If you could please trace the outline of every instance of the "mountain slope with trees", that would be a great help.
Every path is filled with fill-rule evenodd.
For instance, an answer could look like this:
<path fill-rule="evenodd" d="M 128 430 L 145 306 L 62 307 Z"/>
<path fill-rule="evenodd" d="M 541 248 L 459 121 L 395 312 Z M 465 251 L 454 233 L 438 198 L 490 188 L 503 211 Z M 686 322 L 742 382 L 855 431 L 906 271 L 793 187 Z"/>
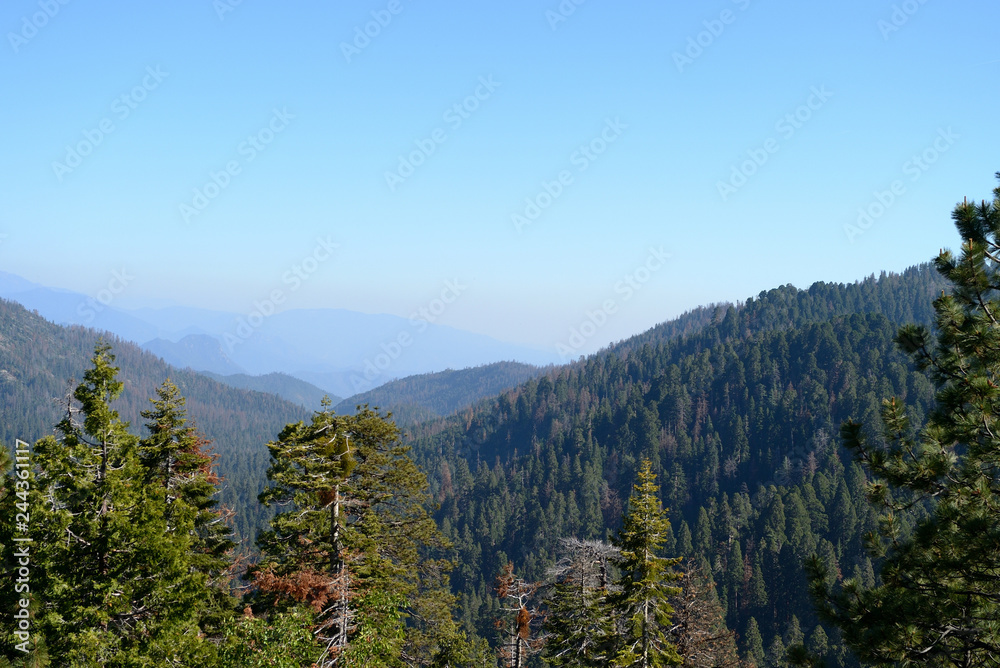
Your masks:
<path fill-rule="evenodd" d="M 803 560 L 816 551 L 833 572 L 872 583 L 874 568 L 861 537 L 875 527 L 876 515 L 864 502 L 865 474 L 836 440 L 841 422 L 852 417 L 870 423 L 878 417 L 882 396 L 900 396 L 915 424 L 922 423 L 934 396 L 931 384 L 894 346 L 897 326 L 907 322 L 931 323 L 933 299 L 946 284 L 929 265 L 848 285 L 817 283 L 806 291 L 783 285 L 737 306 L 716 307 L 708 324 L 678 337 L 667 327 L 657 328 L 577 363 L 562 367 L 450 418 L 410 429 L 415 456 L 430 476 L 444 533 L 457 545 L 459 565 L 453 577 L 464 623 L 486 635 L 501 611 L 491 591 L 492 576 L 510 561 L 526 580 L 542 580 L 555 562 L 560 538 L 606 539 L 617 529 L 642 457 L 651 460 L 673 528 L 666 553 L 691 558 L 712 580 L 729 625 L 739 633 L 742 654 L 758 662 L 782 662 L 786 646 L 801 643 L 833 648 L 833 665 L 851 665 L 834 628 L 821 625 L 809 600 Z"/>

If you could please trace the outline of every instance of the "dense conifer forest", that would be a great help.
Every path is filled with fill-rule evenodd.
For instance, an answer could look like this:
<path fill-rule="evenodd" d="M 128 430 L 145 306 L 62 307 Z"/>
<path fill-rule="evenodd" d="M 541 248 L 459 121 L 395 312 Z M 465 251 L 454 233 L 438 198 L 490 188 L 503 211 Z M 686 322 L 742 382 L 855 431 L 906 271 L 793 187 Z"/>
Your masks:
<path fill-rule="evenodd" d="M 729 626 L 737 632 L 743 653 L 758 661 L 778 661 L 787 647 L 805 639 L 817 647 L 834 646 L 834 665 L 853 665 L 837 646 L 835 629 L 820 626 L 809 598 L 803 560 L 816 551 L 838 573 L 873 583 L 874 567 L 864 548 L 863 536 L 876 527 L 876 514 L 864 499 L 866 476 L 838 441 L 840 423 L 850 417 L 876 427 L 882 398 L 895 396 L 906 402 L 916 423 L 921 422 L 933 398 L 933 386 L 892 343 L 897 328 L 905 322 L 931 323 L 933 299 L 946 284 L 928 264 L 900 274 L 872 277 L 853 285 L 816 284 L 806 291 L 786 286 L 763 293 L 738 307 L 715 307 L 707 324 L 690 334 L 670 336 L 683 327 L 659 327 L 586 360 L 555 371 L 449 419 L 412 428 L 415 456 L 429 473 L 443 531 L 457 545 L 459 565 L 453 577 L 460 596 L 462 621 L 486 636 L 500 607 L 491 591 L 492 577 L 509 559 L 526 579 L 541 581 L 557 560 L 560 538 L 607 539 L 617 529 L 642 457 L 649 457 L 660 480 L 672 527 L 666 553 L 690 558 L 712 579 Z"/>

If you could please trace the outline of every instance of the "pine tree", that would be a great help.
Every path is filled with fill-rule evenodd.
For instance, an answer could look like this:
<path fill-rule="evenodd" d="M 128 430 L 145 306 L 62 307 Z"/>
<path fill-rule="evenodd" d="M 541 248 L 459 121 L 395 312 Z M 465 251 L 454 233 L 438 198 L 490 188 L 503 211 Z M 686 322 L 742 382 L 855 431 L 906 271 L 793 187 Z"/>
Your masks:
<path fill-rule="evenodd" d="M 273 484 L 259 496 L 264 504 L 290 507 L 271 520 L 271 529 L 257 537 L 264 559 L 250 572 L 257 589 L 257 608 L 268 613 L 307 605 L 314 613 L 314 632 L 324 651 L 320 666 L 365 665 L 396 665 L 405 651 L 418 665 L 446 665 L 447 656 L 458 656 L 467 641 L 449 617 L 453 599 L 447 589 L 447 562 L 427 555 L 448 546 L 426 508 L 430 503 L 426 479 L 398 443 L 398 430 L 388 418 L 365 407 L 352 417 L 332 414 L 328 399 L 309 423 L 289 424 L 268 447 L 272 456 L 268 476 Z M 439 601 L 439 605 L 422 605 L 429 600 Z"/>
<path fill-rule="evenodd" d="M 649 460 L 643 460 L 624 520 L 623 526 L 613 544 L 622 552 L 615 562 L 622 572 L 617 584 L 620 588 L 611 601 L 620 625 L 617 641 L 618 649 L 611 665 L 623 668 L 632 667 L 647 668 L 680 664 L 682 659 L 669 639 L 673 609 L 669 599 L 681 593 L 680 588 L 669 584 L 680 579 L 681 575 L 672 571 L 682 558 L 666 558 L 658 555 L 669 531 L 669 522 L 658 497 L 659 488 Z"/>
<path fill-rule="evenodd" d="M 771 643 L 768 648 L 766 655 L 766 665 L 770 668 L 784 668 L 789 665 L 787 658 L 787 651 L 780 635 L 775 635 Z"/>
<path fill-rule="evenodd" d="M 911 325 L 901 328 L 895 341 L 936 384 L 936 404 L 924 427 L 914 434 L 903 403 L 893 398 L 883 403 L 884 445 L 871 444 L 856 421 L 845 423 L 841 436 L 875 478 L 868 491 L 869 501 L 883 510 L 879 539 L 872 546 L 874 556 L 885 556 L 881 569 L 881 585 L 866 587 L 856 579 L 847 580 L 840 591 L 830 592 L 830 578 L 817 558 L 809 562 L 813 591 L 823 616 L 841 628 L 845 641 L 863 661 L 879 664 L 963 666 L 996 665 L 1000 658 L 1000 490 L 996 483 L 1000 462 L 1000 432 L 996 426 L 1000 408 L 1000 298 L 1000 186 L 992 203 L 960 203 L 952 214 L 963 242 L 960 258 L 945 250 L 935 260 L 936 269 L 952 283 L 951 291 L 935 300 L 936 343 L 927 328 Z M 928 511 L 911 532 L 905 531 L 900 515 L 914 506 Z"/>
<path fill-rule="evenodd" d="M 210 635 L 218 635 L 223 619 L 232 615 L 236 602 L 230 591 L 233 564 L 231 554 L 236 545 L 233 539 L 233 530 L 227 523 L 229 512 L 218 508 L 216 497 L 220 480 L 213 470 L 214 457 L 208 450 L 208 442 L 188 423 L 184 398 L 169 378 L 157 390 L 157 399 L 150 399 L 152 408 L 141 413 L 149 435 L 138 444 L 138 453 L 145 469 L 145 483 L 161 486 L 166 495 L 165 517 L 169 530 L 175 530 L 181 516 L 189 516 L 192 527 L 189 556 L 191 567 L 205 576 L 207 586 L 201 612 L 201 628 Z"/>
<path fill-rule="evenodd" d="M 199 635 L 198 612 L 205 590 L 204 575 L 189 568 L 193 513 L 179 513 L 168 523 L 167 498 L 163 487 L 143 484 L 144 469 L 137 450 L 138 440 L 110 406 L 123 390 L 109 345 L 97 344 L 91 366 L 65 405 L 65 417 L 56 427 L 58 437 L 46 437 L 35 444 L 33 462 L 38 468 L 36 486 L 42 498 L 32 518 L 32 532 L 37 548 L 37 579 L 31 582 L 39 593 L 38 630 L 43 636 L 54 665 L 95 666 L 199 666 L 213 661 L 214 647 Z"/>
<path fill-rule="evenodd" d="M 766 659 L 758 623 L 754 617 L 750 617 L 746 629 L 745 635 L 743 640 L 745 656 L 749 665 L 758 668 L 764 668 L 766 664 Z"/>
<path fill-rule="evenodd" d="M 809 652 L 815 656 L 821 657 L 825 655 L 829 648 L 828 636 L 822 626 L 817 625 L 810 634 L 806 646 Z"/>

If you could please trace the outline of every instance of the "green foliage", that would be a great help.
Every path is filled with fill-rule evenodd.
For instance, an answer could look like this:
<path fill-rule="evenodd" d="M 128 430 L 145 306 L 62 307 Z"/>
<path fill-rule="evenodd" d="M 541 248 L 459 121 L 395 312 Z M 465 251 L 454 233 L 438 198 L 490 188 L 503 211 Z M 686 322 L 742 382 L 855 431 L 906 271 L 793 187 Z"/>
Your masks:
<path fill-rule="evenodd" d="M 138 451 L 138 442 L 110 405 L 124 389 L 108 345 L 98 344 L 90 368 L 65 405 L 65 417 L 57 426 L 57 437 L 45 437 L 34 445 L 33 463 L 38 469 L 32 506 L 31 536 L 36 547 L 31 585 L 38 601 L 34 630 L 44 638 L 49 656 L 56 665 L 93 666 L 203 666 L 214 658 L 214 647 L 199 635 L 198 620 L 206 598 L 205 575 L 191 568 L 191 543 L 194 526 L 194 510 L 182 502 L 172 509 L 165 486 L 142 484 L 149 478 Z"/>
<path fill-rule="evenodd" d="M 931 298 L 945 283 L 937 273 L 920 266 L 899 275 L 885 274 L 851 285 L 817 284 L 804 291 L 786 285 L 739 304 L 699 309 L 583 361 L 555 370 L 444 421 L 413 428 L 414 457 L 430 475 L 430 495 L 442 504 L 437 516 L 443 533 L 458 548 L 454 573 L 456 615 L 465 631 L 491 635 L 497 604 L 488 583 L 504 561 L 514 560 L 526 576 L 537 581 L 556 563 L 559 536 L 605 540 L 618 528 L 642 455 L 650 456 L 676 531 L 676 554 L 697 558 L 712 578 L 728 623 L 745 640 L 753 617 L 764 648 L 784 632 L 793 614 L 810 630 L 818 621 L 808 602 L 800 557 L 815 550 L 833 580 L 855 576 L 868 587 L 875 583 L 872 559 L 864 550 L 863 535 L 877 529 L 877 515 L 865 499 L 865 473 L 850 464 L 830 436 L 849 415 L 869 424 L 878 419 L 880 397 L 895 395 L 913 425 L 923 424 L 934 388 L 892 345 L 892 334 L 903 321 L 932 322 Z M 190 413 L 219 452 L 219 471 L 226 480 L 220 504 L 236 508 L 234 521 L 244 549 L 272 512 L 255 501 L 265 484 L 268 452 L 256 446 L 307 413 L 271 396 L 231 389 L 187 371 L 177 371 L 126 343 L 115 344 L 130 390 L 112 404 L 136 425 L 147 398 L 168 374 L 188 398 Z M 0 303 L 0 438 L 36 440 L 59 418 L 48 399 L 61 393 L 64 379 L 81 374 L 97 334 L 78 328 L 59 328 L 6 301 Z M 833 665 L 853 665 L 842 652 L 840 635 L 826 627 Z M 898 514 L 901 535 L 909 531 L 913 513 Z M 434 606 L 449 608 L 443 596 Z"/>
<path fill-rule="evenodd" d="M 547 635 L 542 657 L 551 666 L 606 666 L 614 651 L 615 618 L 611 611 L 609 596 L 611 592 L 611 560 L 619 554 L 617 548 L 601 541 L 582 541 L 575 539 L 563 539 L 561 543 L 564 556 L 549 573 L 551 581 L 545 602 L 548 612 L 544 622 Z"/>
<path fill-rule="evenodd" d="M 190 526 L 188 557 L 191 568 L 204 576 L 207 592 L 198 626 L 209 635 L 218 635 L 220 621 L 230 614 L 237 602 L 230 592 L 232 553 L 236 545 L 233 539 L 233 530 L 227 521 L 232 516 L 218 509 L 218 477 L 214 471 L 215 458 L 207 449 L 208 444 L 188 423 L 185 406 L 186 400 L 169 378 L 157 390 L 157 399 L 150 399 L 153 408 L 141 413 L 149 435 L 139 442 L 138 453 L 145 470 L 145 484 L 159 486 L 165 495 L 166 503 L 164 518 L 168 526 Z"/>
<path fill-rule="evenodd" d="M 952 216 L 963 240 L 961 257 L 943 250 L 934 262 L 938 271 L 951 283 L 951 290 L 934 301 L 936 341 L 925 327 L 911 324 L 900 329 L 895 341 L 934 380 L 936 404 L 923 428 L 917 429 L 898 397 L 883 402 L 883 443 L 872 443 L 857 421 L 844 424 L 843 439 L 875 478 L 868 490 L 868 500 L 883 512 L 871 545 L 873 555 L 884 556 L 879 582 L 872 587 L 852 578 L 832 592 L 829 572 L 817 557 L 809 562 L 813 592 L 825 618 L 842 628 L 846 642 L 865 661 L 878 665 L 927 665 L 956 666 L 995 665 L 1000 655 L 1000 530 L 1000 492 L 995 485 L 1000 464 L 1000 443 L 995 420 L 1000 413 L 1000 334 L 998 289 L 1000 285 L 1000 186 L 992 203 L 959 203 Z M 912 508 L 925 511 L 911 528 L 907 519 Z"/>
<path fill-rule="evenodd" d="M 236 510 L 231 520 L 241 545 L 236 550 L 247 556 L 259 528 L 264 526 L 271 514 L 256 498 L 265 485 L 269 453 L 259 445 L 272 438 L 287 422 L 308 418 L 309 412 L 276 396 L 232 388 L 190 370 L 176 369 L 132 343 L 112 338 L 121 377 L 128 379 L 128 388 L 112 404 L 125 421 L 137 426 L 143 423 L 141 412 L 149 407 L 148 400 L 166 378 L 171 378 L 187 400 L 187 412 L 218 455 L 217 473 L 225 482 L 216 498 L 221 506 Z M 14 303 L 0 299 L 0 440 L 10 445 L 18 438 L 31 443 L 52 432 L 52 426 L 62 419 L 59 402 L 67 395 L 67 380 L 80 379 L 90 363 L 99 332 L 79 327 L 59 327 Z"/>
<path fill-rule="evenodd" d="M 669 523 L 658 497 L 659 490 L 649 459 L 643 459 L 623 525 L 614 543 L 621 553 L 614 561 L 622 573 L 617 583 L 621 589 L 609 600 L 616 615 L 622 618 L 622 628 L 618 631 L 616 655 L 611 666 L 650 668 L 681 663 L 682 659 L 669 639 L 671 616 L 674 610 L 670 603 L 671 598 L 681 593 L 681 588 L 668 584 L 681 579 L 681 575 L 672 569 L 681 562 L 682 558 L 665 558 L 659 554 L 669 532 Z"/>
<path fill-rule="evenodd" d="M 743 640 L 745 656 L 746 656 L 749 664 L 758 668 L 764 668 L 766 660 L 765 656 L 763 643 L 758 624 L 754 617 L 750 617 L 747 627 L 746 635 Z"/>
<path fill-rule="evenodd" d="M 460 654 L 463 638 L 451 619 L 452 596 L 447 591 L 447 563 L 429 555 L 448 546 L 427 510 L 426 479 L 398 442 L 398 430 L 385 416 L 365 408 L 353 416 L 338 416 L 328 410 L 329 402 L 324 402 L 324 410 L 315 413 L 311 422 L 290 424 L 268 446 L 273 461 L 267 475 L 274 484 L 260 495 L 262 503 L 290 507 L 273 518 L 270 529 L 257 539 L 264 558 L 251 572 L 257 589 L 258 609 L 277 610 L 296 605 L 310 605 L 315 613 L 314 635 L 324 650 L 322 664 L 400 665 L 402 653 L 420 652 L 413 660 L 431 664 L 445 654 Z"/>
<path fill-rule="evenodd" d="M 313 616 L 309 610 L 296 608 L 286 613 L 275 613 L 266 619 L 246 616 L 232 618 L 223 625 L 223 641 L 219 648 L 219 668 L 309 668 L 318 660 L 321 650 L 317 646 L 310 631 Z"/>
<path fill-rule="evenodd" d="M 849 415 L 878 416 L 881 395 L 897 393 L 915 424 L 923 421 L 934 392 L 925 374 L 911 369 L 893 343 L 894 330 L 905 320 L 931 321 L 931 301 L 945 281 L 927 266 L 846 285 L 817 284 L 804 291 L 786 285 L 734 306 L 724 305 L 660 327 L 579 362 L 552 371 L 454 417 L 411 428 L 414 458 L 428 472 L 442 530 L 458 549 L 457 566 L 452 576 L 460 605 L 458 615 L 465 628 L 489 637 L 498 604 L 489 592 L 491 577 L 509 559 L 528 580 L 541 581 L 560 558 L 558 539 L 605 540 L 617 530 L 642 457 L 650 454 L 674 528 L 675 554 L 703 562 L 725 613 L 727 625 L 745 639 L 750 618 L 756 618 L 765 651 L 795 615 L 806 629 L 817 624 L 801 559 L 816 550 L 835 575 L 872 571 L 863 536 L 876 527 L 876 514 L 864 500 L 865 477 L 832 436 Z M 828 628 L 833 666 L 854 666 L 857 662 L 840 652 L 841 639 Z"/>
<path fill-rule="evenodd" d="M 402 665 L 401 656 L 404 640 L 404 630 L 402 625 L 403 611 L 406 601 L 399 593 L 377 589 L 372 589 L 353 600 L 355 618 L 357 622 L 352 633 L 350 642 L 341 656 L 342 664 L 348 666 L 369 666 L 376 668 Z"/>
<path fill-rule="evenodd" d="M 401 665 L 402 658 L 421 666 L 487 665 L 488 650 L 481 641 L 461 631 L 450 615 L 456 603 L 449 590 L 447 545 L 427 511 L 426 480 L 397 441 L 398 432 L 384 417 L 366 409 L 348 418 L 316 418 L 313 433 L 302 423 L 288 426 L 282 436 L 312 452 L 283 452 L 276 443 L 272 486 L 261 498 L 276 505 L 316 503 L 327 518 L 333 488 L 343 492 L 343 514 L 324 528 L 343 530 L 327 543 L 336 546 L 344 577 L 332 588 L 310 564 L 323 565 L 323 542 L 286 551 L 280 534 L 264 533 L 262 543 L 274 546 L 257 569 L 257 607 L 271 609 L 264 619 L 231 619 L 233 600 L 229 593 L 233 534 L 228 525 L 229 512 L 219 503 L 214 454 L 207 449 L 207 441 L 189 424 L 184 399 L 170 380 L 159 387 L 150 407 L 142 411 L 133 391 L 126 394 L 109 348 L 101 344 L 82 382 L 66 400 L 56 436 L 40 440 L 33 455 L 39 478 L 31 480 L 32 533 L 40 548 L 32 557 L 32 637 L 36 645 L 28 663 L 11 650 L 4 659 L 22 665 L 56 665 L 163 666 L 216 666 L 220 648 L 224 649 L 223 665 L 272 665 L 281 660 L 323 661 L 312 631 L 324 629 L 324 603 L 337 600 L 337 586 L 344 583 L 352 642 L 339 656 L 340 665 Z M 177 372 L 180 383 L 209 391 L 193 402 L 212 431 L 213 409 L 242 394 L 233 405 L 245 410 L 254 396 L 203 382 L 190 372 Z M 34 340 L 52 343 L 71 358 L 83 331 L 51 329 L 39 321 Z M 128 345 L 123 346 L 130 369 L 130 389 L 146 386 L 157 365 Z M 10 599 L 14 578 L 11 511 L 0 529 L 5 564 L 3 596 Z M 221 460 L 243 490 L 259 488 L 245 467 L 254 460 L 223 455 Z M 276 518 L 276 527 L 307 541 L 317 519 L 309 513 L 300 527 L 286 516 Z M 146 419 L 147 434 L 141 439 L 131 434 L 116 407 Z M 240 416 L 240 440 L 251 437 L 261 420 L 249 412 Z M 302 472 L 328 474 L 335 486 L 303 484 Z M 10 390 L 21 386 L 1 377 L 0 394 L 9 408 Z M 0 491 L 0 506 L 14 505 L 9 478 Z M 317 431 L 344 426 L 343 439 L 323 439 Z M 10 640 L 11 619 L 2 619 L 4 640 Z M 319 459 L 335 463 L 332 467 L 309 468 Z M 21 318 L 18 308 L 1 301 L 0 306 Z M 237 431 L 223 429 L 224 439 L 231 444 Z M 244 508 L 238 522 L 255 515 Z M 0 358 L 12 349 L 0 345 Z M 287 653 L 296 646 L 306 653 Z"/>

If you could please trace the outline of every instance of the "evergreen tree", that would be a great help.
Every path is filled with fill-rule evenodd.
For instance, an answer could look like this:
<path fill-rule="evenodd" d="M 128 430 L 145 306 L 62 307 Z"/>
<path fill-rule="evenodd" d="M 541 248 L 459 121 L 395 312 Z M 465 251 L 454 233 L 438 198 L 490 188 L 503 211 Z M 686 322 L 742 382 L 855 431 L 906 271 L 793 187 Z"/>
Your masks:
<path fill-rule="evenodd" d="M 456 648 L 466 642 L 451 620 L 452 595 L 447 591 L 446 562 L 427 555 L 448 545 L 425 508 L 429 503 L 426 479 L 398 443 L 398 430 L 389 419 L 366 407 L 353 416 L 336 416 L 326 400 L 323 409 L 314 414 L 311 424 L 289 424 L 268 447 L 272 456 L 268 477 L 274 484 L 259 496 L 263 504 L 291 506 L 272 520 L 270 529 L 257 539 L 264 558 L 251 572 L 258 594 L 257 607 L 265 611 L 280 611 L 304 605 L 314 610 L 315 635 L 324 650 L 320 666 L 363 665 L 400 665 L 405 653 L 415 665 L 447 665 L 447 657 L 461 654 Z M 437 600 L 440 605 L 421 605 L 421 600 Z"/>
<path fill-rule="evenodd" d="M 614 618 L 609 609 L 608 600 L 611 589 L 610 561 L 618 555 L 618 549 L 601 541 L 583 541 L 576 539 L 562 539 L 560 543 L 564 556 L 550 571 L 550 593 L 546 601 L 548 613 L 545 619 L 546 639 L 543 656 L 546 662 L 555 666 L 605 666 L 611 656 L 611 640 L 613 636 Z"/>
<path fill-rule="evenodd" d="M 862 660 L 880 665 L 914 664 L 952 666 L 996 665 L 1000 658 L 1000 490 L 996 483 L 1000 462 L 1000 431 L 996 428 L 1000 408 L 1000 298 L 1000 186 L 992 203 L 960 203 L 952 215 L 963 241 L 961 257 L 943 250 L 934 263 L 953 288 L 935 301 L 936 343 L 927 328 L 911 325 L 901 328 L 895 341 L 931 377 L 937 387 L 936 404 L 925 426 L 915 434 L 902 401 L 885 400 L 882 415 L 886 445 L 871 444 L 856 421 L 844 424 L 843 439 L 876 478 L 869 490 L 869 501 L 884 510 L 879 541 L 871 547 L 877 556 L 886 556 L 881 568 L 881 584 L 869 588 L 850 578 L 839 591 L 831 594 L 828 575 L 815 557 L 810 563 L 813 591 L 823 616 L 842 628 L 845 641 Z M 907 508 L 925 508 L 927 513 L 910 532 L 901 520 Z"/>
<path fill-rule="evenodd" d="M 780 635 L 775 635 L 771 643 L 768 648 L 766 655 L 766 665 L 770 668 L 783 668 L 789 665 L 786 655 L 786 648 Z"/>
<path fill-rule="evenodd" d="M 817 625 L 811 633 L 805 646 L 812 655 L 821 657 L 825 655 L 829 648 L 828 636 L 822 626 Z"/>
<path fill-rule="evenodd" d="M 96 348 L 92 363 L 71 397 L 80 405 L 67 398 L 64 419 L 56 426 L 58 437 L 46 437 L 35 444 L 33 462 L 38 468 L 36 485 L 43 500 L 37 504 L 31 525 L 38 567 L 31 585 L 39 591 L 38 632 L 42 634 L 54 665 L 93 666 L 208 666 L 214 658 L 214 647 L 201 636 L 197 618 L 205 592 L 205 576 L 192 569 L 189 558 L 194 521 L 193 513 L 179 511 L 168 523 L 167 498 L 164 487 L 143 484 L 144 469 L 137 450 L 138 441 L 110 404 L 123 392 L 109 347 L 101 342 Z"/>
<path fill-rule="evenodd" d="M 748 664 L 759 668 L 764 668 L 766 664 L 766 659 L 762 639 L 757 621 L 754 617 L 750 617 L 743 642 L 744 646 L 744 651 Z"/>
<path fill-rule="evenodd" d="M 621 553 L 615 561 L 622 573 L 618 582 L 619 590 L 612 599 L 612 604 L 620 622 L 617 653 L 610 665 L 623 668 L 632 667 L 647 668 L 680 664 L 682 659 L 669 639 L 673 609 L 669 600 L 681 592 L 680 588 L 669 584 L 680 579 L 681 575 L 672 571 L 682 558 L 666 558 L 658 555 L 669 531 L 669 522 L 658 497 L 659 488 L 649 460 L 643 460 L 622 527 L 614 543 Z"/>
<path fill-rule="evenodd" d="M 214 456 L 206 450 L 208 444 L 187 421 L 185 399 L 169 378 L 157 390 L 157 399 L 150 399 L 152 408 L 141 413 L 147 421 L 148 436 L 139 442 L 138 453 L 144 467 L 146 484 L 160 485 L 166 494 L 165 517 L 169 531 L 176 531 L 179 516 L 193 514 L 193 530 L 189 547 L 191 567 L 204 575 L 208 586 L 201 614 L 201 628 L 210 635 L 218 635 L 222 619 L 232 615 L 236 602 L 230 591 L 231 552 L 235 546 L 232 528 L 227 524 L 228 514 L 218 508 L 216 497 L 220 480 L 214 472 Z"/>

